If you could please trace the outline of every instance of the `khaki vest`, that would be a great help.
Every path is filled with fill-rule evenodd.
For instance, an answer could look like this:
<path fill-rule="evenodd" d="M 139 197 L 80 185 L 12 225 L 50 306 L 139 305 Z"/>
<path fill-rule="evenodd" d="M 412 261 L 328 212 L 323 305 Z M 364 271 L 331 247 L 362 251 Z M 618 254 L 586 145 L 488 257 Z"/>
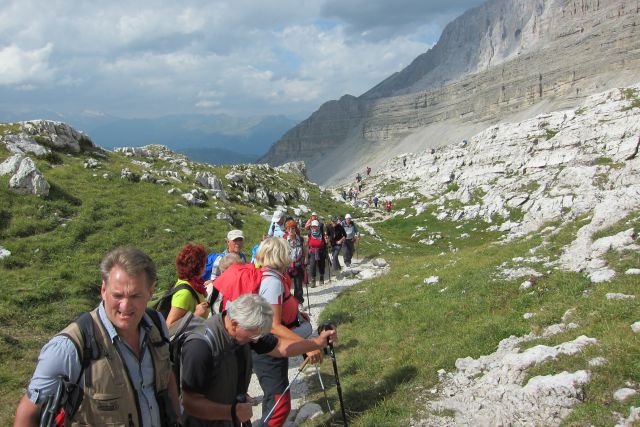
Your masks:
<path fill-rule="evenodd" d="M 84 396 L 81 404 L 73 420 L 66 420 L 65 426 L 101 425 L 134 427 L 139 426 L 141 422 L 138 410 L 138 398 L 135 389 L 132 385 L 122 359 L 99 318 L 98 308 L 90 313 L 94 323 L 94 338 L 101 349 L 102 357 L 92 361 L 84 372 L 84 383 L 80 384 L 84 391 Z M 155 370 L 155 393 L 167 389 L 171 371 L 169 348 L 169 344 L 153 345 L 163 342 L 162 333 L 153 325 L 147 337 L 147 349 L 151 354 Z M 74 322 L 60 333 L 69 337 L 76 345 L 78 349 L 83 349 L 83 340 L 79 326 Z"/>

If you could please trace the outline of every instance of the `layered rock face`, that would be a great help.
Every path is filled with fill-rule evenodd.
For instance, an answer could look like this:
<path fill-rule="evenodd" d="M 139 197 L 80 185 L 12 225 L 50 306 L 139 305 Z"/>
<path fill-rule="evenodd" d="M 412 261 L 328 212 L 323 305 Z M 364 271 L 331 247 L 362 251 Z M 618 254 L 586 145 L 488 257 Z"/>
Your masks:
<path fill-rule="evenodd" d="M 346 145 L 359 144 L 376 149 L 383 149 L 432 124 L 448 121 L 482 123 L 495 123 L 504 117 L 544 102 L 554 109 L 575 106 L 587 96 L 612 87 L 632 84 L 637 81 L 636 73 L 640 66 L 640 7 L 625 0 L 495 0 L 469 11 L 448 25 L 434 48 L 419 57 L 406 69 L 392 76 L 357 99 L 350 96 L 324 104 L 317 112 L 284 135 L 261 160 L 275 164 L 295 159 L 307 160 L 310 178 L 317 178 L 313 159 L 322 154 L 326 155 Z M 424 148 L 418 140 L 416 150 Z"/>

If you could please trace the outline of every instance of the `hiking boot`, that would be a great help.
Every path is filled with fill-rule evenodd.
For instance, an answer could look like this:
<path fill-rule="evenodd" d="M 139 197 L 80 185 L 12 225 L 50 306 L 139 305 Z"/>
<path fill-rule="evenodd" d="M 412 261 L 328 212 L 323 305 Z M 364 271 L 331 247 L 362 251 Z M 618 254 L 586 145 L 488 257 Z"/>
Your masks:
<path fill-rule="evenodd" d="M 317 282 L 316 282 L 315 278 L 314 278 L 310 285 L 311 288 L 315 288 L 317 286 Z"/>
<path fill-rule="evenodd" d="M 320 275 L 320 285 L 324 285 L 324 275 Z"/>

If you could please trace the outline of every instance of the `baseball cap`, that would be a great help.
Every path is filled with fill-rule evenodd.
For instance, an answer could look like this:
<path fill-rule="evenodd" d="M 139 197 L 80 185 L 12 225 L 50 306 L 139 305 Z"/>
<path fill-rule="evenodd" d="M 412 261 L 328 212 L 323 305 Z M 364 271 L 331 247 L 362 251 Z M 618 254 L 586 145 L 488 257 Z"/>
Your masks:
<path fill-rule="evenodd" d="M 244 235 L 242 230 L 232 230 L 228 232 L 227 237 L 227 241 L 232 240 L 234 240 L 240 238 L 244 240 Z"/>
<path fill-rule="evenodd" d="M 319 221 L 315 220 L 314 219 L 311 223 L 311 226 L 319 226 Z"/>
<path fill-rule="evenodd" d="M 351 219 L 351 215 L 348 213 L 347 213 L 344 218 L 347 219 Z"/>
<path fill-rule="evenodd" d="M 312 212 L 311 215 L 312 216 L 317 216 L 317 213 L 316 212 Z"/>
<path fill-rule="evenodd" d="M 274 212 L 272 219 L 273 222 L 277 222 L 278 221 L 281 219 L 283 215 L 281 211 L 278 210 Z"/>

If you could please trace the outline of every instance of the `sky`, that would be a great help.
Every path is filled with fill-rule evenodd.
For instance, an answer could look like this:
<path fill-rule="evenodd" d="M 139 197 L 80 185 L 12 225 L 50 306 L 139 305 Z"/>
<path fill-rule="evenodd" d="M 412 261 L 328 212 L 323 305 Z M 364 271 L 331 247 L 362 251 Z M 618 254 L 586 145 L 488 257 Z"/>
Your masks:
<path fill-rule="evenodd" d="M 447 23 L 483 0 L 192 0 L 171 1 L 153 0 L 0 0 L 0 111 L 20 112 L 46 109 L 60 114 L 109 115 L 125 118 L 150 118 L 176 114 L 226 114 L 241 117 L 281 114 L 293 117 L 303 117 L 316 110 L 322 103 L 348 94 L 359 96 L 393 73 L 401 70 L 434 45 Z"/>

